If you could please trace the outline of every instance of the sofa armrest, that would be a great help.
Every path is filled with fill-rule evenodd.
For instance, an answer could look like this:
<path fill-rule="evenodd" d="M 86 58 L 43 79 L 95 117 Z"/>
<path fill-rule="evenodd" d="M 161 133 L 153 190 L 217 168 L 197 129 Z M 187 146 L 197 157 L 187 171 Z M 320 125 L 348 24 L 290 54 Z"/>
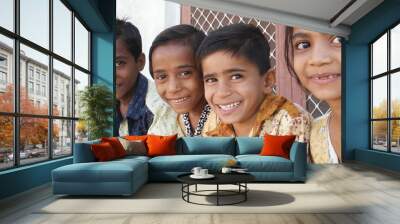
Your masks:
<path fill-rule="evenodd" d="M 95 141 L 91 141 L 79 143 L 75 143 L 74 148 L 73 159 L 73 163 L 80 163 L 91 162 L 95 162 L 96 160 L 91 150 L 91 145 L 94 144 L 100 143 L 100 141 L 98 140 L 93 140 Z"/>
<path fill-rule="evenodd" d="M 305 181 L 306 177 L 307 163 L 307 147 L 306 149 L 307 143 L 295 142 L 292 145 L 290 152 L 290 159 L 293 163 L 294 169 L 293 173 L 293 177 L 295 181 Z"/>

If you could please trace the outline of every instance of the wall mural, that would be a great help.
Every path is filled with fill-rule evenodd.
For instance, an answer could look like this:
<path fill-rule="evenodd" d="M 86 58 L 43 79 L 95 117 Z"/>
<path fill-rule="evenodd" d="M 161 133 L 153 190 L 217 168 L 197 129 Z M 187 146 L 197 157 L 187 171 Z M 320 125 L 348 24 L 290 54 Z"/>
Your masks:
<path fill-rule="evenodd" d="M 309 143 L 309 161 L 315 163 L 340 163 L 341 156 L 341 38 L 333 35 L 321 33 L 225 14 L 221 17 L 217 12 L 187 6 L 188 17 L 186 23 L 170 27 L 164 30 L 154 38 L 149 52 L 142 52 L 142 44 L 140 32 L 133 24 L 124 20 L 117 20 L 116 43 L 116 96 L 118 100 L 117 110 L 118 114 L 117 124 L 119 136 L 147 134 L 210 137 L 215 136 L 241 136 L 262 137 L 266 135 L 283 136 L 293 135 L 297 141 Z M 146 63 L 144 53 L 149 56 L 148 64 L 152 80 L 147 78 L 141 73 Z M 206 20 L 212 20 L 207 13 L 223 21 L 214 26 Z"/>

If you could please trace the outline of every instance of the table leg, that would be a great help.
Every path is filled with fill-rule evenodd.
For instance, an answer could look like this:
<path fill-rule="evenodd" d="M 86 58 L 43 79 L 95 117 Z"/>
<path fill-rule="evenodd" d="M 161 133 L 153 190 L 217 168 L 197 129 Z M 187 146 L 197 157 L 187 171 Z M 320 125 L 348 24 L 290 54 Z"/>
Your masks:
<path fill-rule="evenodd" d="M 197 192 L 198 191 L 197 186 L 197 184 L 195 184 L 195 192 Z"/>
<path fill-rule="evenodd" d="M 247 201 L 247 191 L 248 193 L 247 186 L 247 181 L 245 184 L 245 201 Z"/>
<path fill-rule="evenodd" d="M 217 206 L 219 206 L 219 184 L 217 184 Z"/>

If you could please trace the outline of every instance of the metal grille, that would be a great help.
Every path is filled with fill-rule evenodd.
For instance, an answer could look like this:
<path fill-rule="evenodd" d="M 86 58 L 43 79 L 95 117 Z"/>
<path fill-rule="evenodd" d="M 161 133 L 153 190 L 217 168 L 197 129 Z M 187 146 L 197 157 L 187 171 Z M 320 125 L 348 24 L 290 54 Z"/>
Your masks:
<path fill-rule="evenodd" d="M 249 18 L 230 14 L 196 7 L 190 7 L 190 23 L 197 28 L 208 34 L 208 32 L 212 31 L 224 26 L 237 23 L 241 23 L 252 24 L 259 28 L 267 38 L 270 48 L 270 54 L 271 66 L 275 66 L 277 58 L 277 50 L 283 51 L 285 49 L 278 49 L 275 47 L 277 46 L 276 41 L 285 41 L 283 40 L 276 40 L 276 28 L 275 24 L 271 22 L 263 21 L 253 18 Z M 329 105 L 325 102 L 319 100 L 310 94 L 307 96 L 306 103 L 307 110 L 311 113 L 314 118 L 323 115 L 329 111 Z"/>
<path fill-rule="evenodd" d="M 224 26 L 232 24 L 239 23 L 251 24 L 259 28 L 267 38 L 270 48 L 270 55 L 271 65 L 275 67 L 276 57 L 276 53 L 275 34 L 276 30 L 275 28 L 275 24 L 268 22 L 252 18 L 248 18 L 215 11 L 195 7 L 191 7 L 191 23 L 192 25 L 208 34 L 208 32 L 212 31 Z"/>

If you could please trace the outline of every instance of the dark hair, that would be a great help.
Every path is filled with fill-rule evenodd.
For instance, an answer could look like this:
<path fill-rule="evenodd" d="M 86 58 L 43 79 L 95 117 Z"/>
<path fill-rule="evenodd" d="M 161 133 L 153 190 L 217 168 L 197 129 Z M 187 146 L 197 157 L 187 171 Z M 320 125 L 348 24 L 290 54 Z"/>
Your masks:
<path fill-rule="evenodd" d="M 149 51 L 149 68 L 151 76 L 153 76 L 152 59 L 152 55 L 155 49 L 160 46 L 168 44 L 172 42 L 190 46 L 192 49 L 194 54 L 202 41 L 205 37 L 205 34 L 201 31 L 190 25 L 184 24 L 177 25 L 166 29 L 157 35 L 152 44 Z"/>
<path fill-rule="evenodd" d="M 226 26 L 212 32 L 204 39 L 197 52 L 197 57 L 199 62 L 207 56 L 218 51 L 224 51 L 232 53 L 232 56 L 239 56 L 244 57 L 258 67 L 260 74 L 263 74 L 269 70 L 271 66 L 269 58 L 270 50 L 267 40 L 261 31 L 255 26 L 248 24 L 239 23 Z"/>
<path fill-rule="evenodd" d="M 294 69 L 293 64 L 294 57 L 293 54 L 293 44 L 292 40 L 293 32 L 293 27 L 286 26 L 285 31 L 285 47 L 284 52 L 285 62 L 289 72 L 289 74 L 295 78 L 299 84 L 301 84 L 299 79 Z"/>
<path fill-rule="evenodd" d="M 126 45 L 129 51 L 135 59 L 136 61 L 138 58 L 142 53 L 142 41 L 140 33 L 136 26 L 129 22 L 125 19 L 117 19 L 116 28 L 116 39 L 121 39 Z"/>

